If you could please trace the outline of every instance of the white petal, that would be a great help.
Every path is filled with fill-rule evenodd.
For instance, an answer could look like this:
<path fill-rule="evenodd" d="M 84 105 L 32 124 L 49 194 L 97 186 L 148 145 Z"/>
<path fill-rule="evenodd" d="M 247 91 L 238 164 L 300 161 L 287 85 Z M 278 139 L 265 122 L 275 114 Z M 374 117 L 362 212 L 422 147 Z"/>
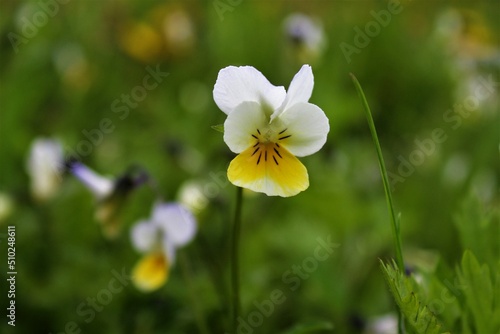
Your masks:
<path fill-rule="evenodd" d="M 163 229 L 169 241 L 171 241 L 173 245 L 177 247 L 185 244 L 192 240 L 197 230 L 196 221 L 191 212 L 181 205 L 173 203 L 160 203 L 155 206 L 153 213 L 152 219 L 159 227 Z"/>
<path fill-rule="evenodd" d="M 397 317 L 393 314 L 388 314 L 379 317 L 369 322 L 367 326 L 370 330 L 370 333 L 378 334 L 389 333 L 398 333 L 398 321 Z"/>
<path fill-rule="evenodd" d="M 324 112 L 318 106 L 308 103 L 297 103 L 280 116 L 280 120 L 286 125 L 287 131 L 291 136 L 281 143 L 284 146 L 294 155 L 300 157 L 310 155 L 318 151 L 325 144 L 329 130 L 329 121 Z"/>
<path fill-rule="evenodd" d="M 244 102 L 237 107 L 231 114 L 229 114 L 224 124 L 224 140 L 232 152 L 236 153 L 240 153 L 252 145 L 256 139 L 252 135 L 258 136 L 257 129 L 267 127 L 268 123 L 268 119 L 261 105 L 255 102 Z"/>
<path fill-rule="evenodd" d="M 177 247 L 173 241 L 167 236 L 166 235 L 163 239 L 162 244 L 162 249 L 164 254 L 168 260 L 169 266 L 173 266 L 175 262 L 176 258 L 176 255 Z"/>
<path fill-rule="evenodd" d="M 214 87 L 213 94 L 214 99 L 219 108 L 225 113 L 229 114 L 241 103 L 247 101 L 257 102 L 261 104 L 269 106 L 273 110 L 277 109 L 284 101 L 286 94 L 284 87 L 280 86 L 275 86 L 270 83 L 261 72 L 250 66 L 237 67 L 229 66 L 219 71 L 218 77 Z"/>
<path fill-rule="evenodd" d="M 109 178 L 104 177 L 99 175 L 80 162 L 75 162 L 71 164 L 70 171 L 86 186 L 93 192 L 98 199 L 101 199 L 111 194 L 114 188 L 114 181 Z"/>
<path fill-rule="evenodd" d="M 155 245 L 158 240 L 158 234 L 159 230 L 158 226 L 154 224 L 151 221 L 143 220 L 138 222 L 132 227 L 131 232 L 131 240 L 133 245 L 136 250 L 143 252 L 147 252 L 153 249 Z"/>
<path fill-rule="evenodd" d="M 54 195 L 58 188 L 61 177 L 61 169 L 63 162 L 63 151 L 61 143 L 57 140 L 43 139 L 36 139 L 32 144 L 27 163 L 27 170 L 31 178 L 31 190 L 35 198 L 42 200 L 48 199 Z"/>
<path fill-rule="evenodd" d="M 287 92 L 286 98 L 281 106 L 275 111 L 271 117 L 271 121 L 289 108 L 298 103 L 307 103 L 311 97 L 314 84 L 314 79 L 311 67 L 308 65 L 303 65 L 299 72 L 295 75 L 293 79 Z"/>

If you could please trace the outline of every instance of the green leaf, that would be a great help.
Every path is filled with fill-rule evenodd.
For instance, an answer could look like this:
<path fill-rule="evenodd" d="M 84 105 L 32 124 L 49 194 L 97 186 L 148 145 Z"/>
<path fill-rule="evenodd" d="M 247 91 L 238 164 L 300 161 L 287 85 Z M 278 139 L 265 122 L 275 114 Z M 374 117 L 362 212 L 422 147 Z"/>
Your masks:
<path fill-rule="evenodd" d="M 496 327 L 499 328 L 500 326 L 500 262 L 497 262 L 497 265 L 494 292 L 494 303 L 493 318 L 496 319 Z"/>
<path fill-rule="evenodd" d="M 494 299 L 494 292 L 492 278 L 490 274 L 490 267 L 486 264 L 480 265 L 474 254 L 470 251 L 466 250 L 463 256 L 460 270 L 458 270 L 458 276 L 463 287 L 463 291 L 465 296 L 465 306 L 468 314 L 472 319 L 477 333 L 498 333 L 500 330 L 500 321 L 494 316 L 500 312 L 495 310 Z"/>
<path fill-rule="evenodd" d="M 222 124 L 218 124 L 220 125 L 215 125 L 211 126 L 211 128 L 219 132 L 224 133 L 224 125 Z"/>
<path fill-rule="evenodd" d="M 466 334 L 473 334 L 473 332 L 466 316 L 462 316 L 461 319 L 461 332 L 459 333 Z"/>
<path fill-rule="evenodd" d="M 367 120 L 377 154 L 381 176 L 383 183 L 386 199 L 387 206 L 389 211 L 395 244 L 396 261 L 400 270 L 404 270 L 404 262 L 402 250 L 401 234 L 399 229 L 400 223 L 400 215 L 397 219 L 395 213 L 392 196 L 392 192 L 389 181 L 384 159 L 370 108 L 363 90 L 359 82 L 353 73 L 349 73 L 354 84 L 366 115 Z"/>
<path fill-rule="evenodd" d="M 478 199 L 473 196 L 463 202 L 460 213 L 454 217 L 454 222 L 457 227 L 462 248 L 471 250 L 480 262 L 486 262 L 489 266 L 494 266 L 500 251 L 500 243 L 498 242 L 499 230 L 498 220 L 499 218 L 499 211 L 486 212 L 482 209 Z"/>
<path fill-rule="evenodd" d="M 423 304 L 419 295 L 417 285 L 412 278 L 405 276 L 404 273 L 400 272 L 394 260 L 391 264 L 386 264 L 381 261 L 381 268 L 387 283 L 394 298 L 399 308 L 406 321 L 408 328 L 411 333 L 426 334 L 438 334 L 443 333 L 442 326 L 434 314 Z"/>
<path fill-rule="evenodd" d="M 282 333 L 285 334 L 294 334 L 313 333 L 319 331 L 331 331 L 334 329 L 334 325 L 330 322 L 326 321 L 310 321 L 310 322 L 299 324 L 288 330 Z"/>
<path fill-rule="evenodd" d="M 460 285 L 458 279 L 455 275 L 455 281 L 450 281 L 448 277 L 453 276 L 452 272 L 447 278 L 445 282 L 441 281 L 435 273 L 429 273 L 421 272 L 420 274 L 424 283 L 419 285 L 420 288 L 419 293 L 421 297 L 426 299 L 424 301 L 431 311 L 433 311 L 445 327 L 451 330 L 456 326 L 460 319 L 462 314 L 459 296 L 461 293 L 459 289 Z M 453 293 L 459 294 L 458 296 Z"/>

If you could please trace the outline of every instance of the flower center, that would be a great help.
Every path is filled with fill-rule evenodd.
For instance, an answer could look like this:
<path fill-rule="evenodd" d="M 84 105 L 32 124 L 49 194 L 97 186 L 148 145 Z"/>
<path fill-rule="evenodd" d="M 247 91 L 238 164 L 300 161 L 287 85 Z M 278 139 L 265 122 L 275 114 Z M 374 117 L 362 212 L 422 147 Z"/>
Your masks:
<path fill-rule="evenodd" d="M 276 165 L 279 165 L 279 160 L 284 158 L 280 152 L 282 149 L 280 145 L 283 141 L 292 136 L 291 134 L 287 134 L 287 128 L 277 133 L 269 128 L 264 131 L 263 129 L 262 133 L 258 128 L 255 133 L 251 135 L 257 141 L 253 146 L 254 150 L 251 156 L 256 158 L 256 164 L 258 165 L 262 160 L 267 162 L 268 158 L 273 160 Z"/>

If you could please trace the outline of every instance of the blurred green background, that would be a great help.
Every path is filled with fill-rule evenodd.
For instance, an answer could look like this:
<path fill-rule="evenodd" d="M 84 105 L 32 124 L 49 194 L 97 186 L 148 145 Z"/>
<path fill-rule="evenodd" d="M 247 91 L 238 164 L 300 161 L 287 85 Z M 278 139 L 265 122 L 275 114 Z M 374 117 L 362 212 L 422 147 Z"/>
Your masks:
<path fill-rule="evenodd" d="M 222 135 L 209 127 L 223 123 L 226 117 L 213 102 L 212 91 L 219 69 L 231 65 L 256 66 L 273 84 L 287 86 L 302 64 L 311 63 L 316 82 L 311 100 L 325 111 L 331 126 L 327 144 L 315 155 L 301 159 L 308 169 L 311 184 L 308 190 L 290 199 L 245 194 L 241 251 L 243 315 L 244 320 L 277 288 L 287 297 L 253 333 L 280 333 L 304 321 L 330 321 L 338 333 L 367 333 L 373 320 L 396 310 L 380 272 L 378 259 L 393 258 L 393 241 L 375 152 L 361 105 L 348 73 L 354 73 L 364 88 L 374 116 L 388 170 L 396 176 L 402 162 L 419 149 L 415 141 L 432 139 L 433 129 L 441 128 L 447 139 L 433 147 L 401 182 L 394 182 L 395 209 L 402 214 L 403 248 L 409 268 L 432 272 L 438 262 L 452 269 L 463 255 L 461 240 L 455 224 L 469 198 L 481 217 L 498 214 L 499 158 L 499 85 L 463 115 L 453 112 L 454 105 L 469 102 L 481 78 L 499 81 L 500 63 L 498 1 L 403 1 L 386 25 L 371 33 L 365 47 L 355 46 L 359 29 L 364 32 L 367 23 L 376 22 L 374 14 L 389 8 L 387 1 L 111 1 L 19 1 L 1 0 L 0 25 L 0 162 L 0 191 L 12 204 L 0 223 L 1 309 L 8 307 L 6 293 L 7 225 L 16 225 L 16 263 L 17 267 L 16 328 L 11 327 L 4 316 L 0 322 L 1 333 L 146 333 L 198 333 L 197 317 L 205 320 L 210 333 L 228 332 L 228 245 L 235 190 L 223 176 L 233 155 L 222 140 Z M 199 231 L 196 239 L 180 253 L 167 285 L 155 292 L 144 294 L 128 284 L 90 320 L 76 309 L 108 286 L 114 271 L 130 273 L 139 256 L 130 243 L 129 228 L 139 219 L 148 217 L 156 194 L 144 186 L 132 193 L 123 212 L 123 234 L 115 241 L 106 240 L 94 218 L 95 203 L 91 193 L 73 178 L 66 175 L 56 196 L 44 203 L 33 200 L 25 165 L 31 143 L 37 136 L 61 139 L 67 152 L 73 151 L 85 137 L 82 131 L 97 129 L 103 117 L 111 120 L 114 127 L 81 161 L 103 175 L 119 175 L 133 163 L 147 169 L 165 200 L 175 200 L 184 181 L 196 180 L 204 189 L 209 205 L 198 214 Z M 314 254 L 319 239 L 329 237 L 339 247 L 292 291 L 282 275 Z M 113 102 L 142 84 L 149 67 L 169 74 L 125 115 L 113 109 Z M 294 12 L 309 16 L 318 26 L 322 42 L 312 47 L 288 30 L 285 21 Z M 358 49 L 347 58 L 343 50 L 346 44 Z M 498 234 L 498 215 L 494 231 Z"/>

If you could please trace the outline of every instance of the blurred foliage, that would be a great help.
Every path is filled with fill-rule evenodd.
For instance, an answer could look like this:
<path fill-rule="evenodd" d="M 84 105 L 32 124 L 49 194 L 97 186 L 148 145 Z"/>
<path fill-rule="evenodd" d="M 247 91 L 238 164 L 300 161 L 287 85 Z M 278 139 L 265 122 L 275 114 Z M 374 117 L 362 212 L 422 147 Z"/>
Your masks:
<path fill-rule="evenodd" d="M 451 270 L 433 270 L 416 272 L 406 277 L 405 273 L 399 272 L 395 263 L 387 264 L 382 263 L 382 269 L 392 293 L 405 318 L 411 333 L 443 333 L 445 329 L 452 333 L 496 333 L 500 331 L 499 317 L 500 313 L 499 293 L 500 285 L 500 267 L 498 235 L 498 225 L 500 217 L 497 212 L 492 216 L 486 216 L 478 211 L 478 203 L 474 200 L 469 199 L 465 203 L 463 211 L 457 219 L 460 225 L 459 234 L 461 239 L 467 241 L 462 243 L 463 254 L 461 262 L 456 263 L 455 279 Z M 473 252 L 476 251 L 480 259 L 487 263 L 480 263 Z"/>
<path fill-rule="evenodd" d="M 375 12 L 388 9 L 387 1 L 243 1 L 220 15 L 212 1 L 54 1 L 2 0 L 0 4 L 0 192 L 9 196 L 13 211 L 0 222 L 0 252 L 3 264 L 8 254 L 4 237 L 8 225 L 16 225 L 16 238 L 16 329 L 8 325 L 5 317 L 0 324 L 1 333 L 60 333 L 80 330 L 84 333 L 197 333 L 200 316 L 212 334 L 227 331 L 228 237 L 235 191 L 224 176 L 232 155 L 214 126 L 226 118 L 213 102 L 211 92 L 219 69 L 229 65 L 250 65 L 258 68 L 274 85 L 287 85 L 304 61 L 284 31 L 283 22 L 290 13 L 301 12 L 322 22 L 326 40 L 325 52 L 311 61 L 316 81 L 311 101 L 321 107 L 330 119 L 331 130 L 326 146 L 316 155 L 302 159 L 309 171 L 311 187 L 296 197 L 284 199 L 245 194 L 241 252 L 243 315 L 244 321 L 278 288 L 286 299 L 253 331 L 260 334 L 291 331 L 305 324 L 329 332 L 327 324 L 333 324 L 336 333 L 369 333 L 370 324 L 380 316 L 396 312 L 378 263 L 380 257 L 386 264 L 393 255 L 393 242 L 374 148 L 363 112 L 348 73 L 354 72 L 364 88 L 373 113 L 389 172 L 397 174 L 402 161 L 421 148 L 414 141 L 432 138 L 433 129 L 442 129 L 447 139 L 434 147 L 402 182 L 395 183 L 394 194 L 397 210 L 402 212 L 401 226 L 405 260 L 416 276 L 423 276 L 427 285 L 415 280 L 423 308 L 445 288 L 456 279 L 472 288 L 459 294 L 435 318 L 452 332 L 487 333 L 485 314 L 498 319 L 499 287 L 499 199 L 500 165 L 498 157 L 499 97 L 498 85 L 466 115 L 453 111 L 455 104 L 464 104 L 474 93 L 469 87 L 483 77 L 499 82 L 499 1 L 401 1 L 402 10 L 348 62 L 339 45 L 346 42 L 354 46 L 355 26 L 363 30 Z M 194 179 L 202 183 L 210 205 L 198 214 L 199 232 L 195 242 L 183 249 L 167 283 L 160 291 L 142 295 L 125 278 L 122 290 L 106 300 L 103 293 L 118 273 L 129 273 L 140 256 L 132 248 L 128 232 L 133 223 L 148 216 L 157 194 L 144 186 L 131 193 L 123 213 L 124 231 L 116 241 L 105 240 L 94 218 L 95 204 L 92 195 L 72 177 L 64 177 L 58 195 L 47 203 L 33 200 L 25 167 L 30 143 L 37 137 L 58 137 L 64 144 L 66 152 L 77 152 L 92 130 L 100 130 L 88 154 L 80 154 L 84 163 L 104 175 L 121 175 L 130 165 L 140 165 L 150 173 L 165 200 L 175 200 L 182 183 Z M 340 246 L 304 278 L 286 274 L 312 257 L 320 239 L 329 237 Z M 142 97 L 138 94 L 146 76 L 157 69 L 168 74 Z M 114 130 L 102 132 L 102 119 L 109 119 Z M 2 287 L 0 307 L 5 310 L 9 302 Z M 299 279 L 297 289 L 285 280 L 284 276 Z M 495 308 L 484 300 L 476 299 L 488 293 Z M 6 282 L 6 267 L 1 265 L 0 280 Z M 140 97 L 128 103 L 122 94 Z M 478 314 L 473 305 L 491 313 Z"/>

